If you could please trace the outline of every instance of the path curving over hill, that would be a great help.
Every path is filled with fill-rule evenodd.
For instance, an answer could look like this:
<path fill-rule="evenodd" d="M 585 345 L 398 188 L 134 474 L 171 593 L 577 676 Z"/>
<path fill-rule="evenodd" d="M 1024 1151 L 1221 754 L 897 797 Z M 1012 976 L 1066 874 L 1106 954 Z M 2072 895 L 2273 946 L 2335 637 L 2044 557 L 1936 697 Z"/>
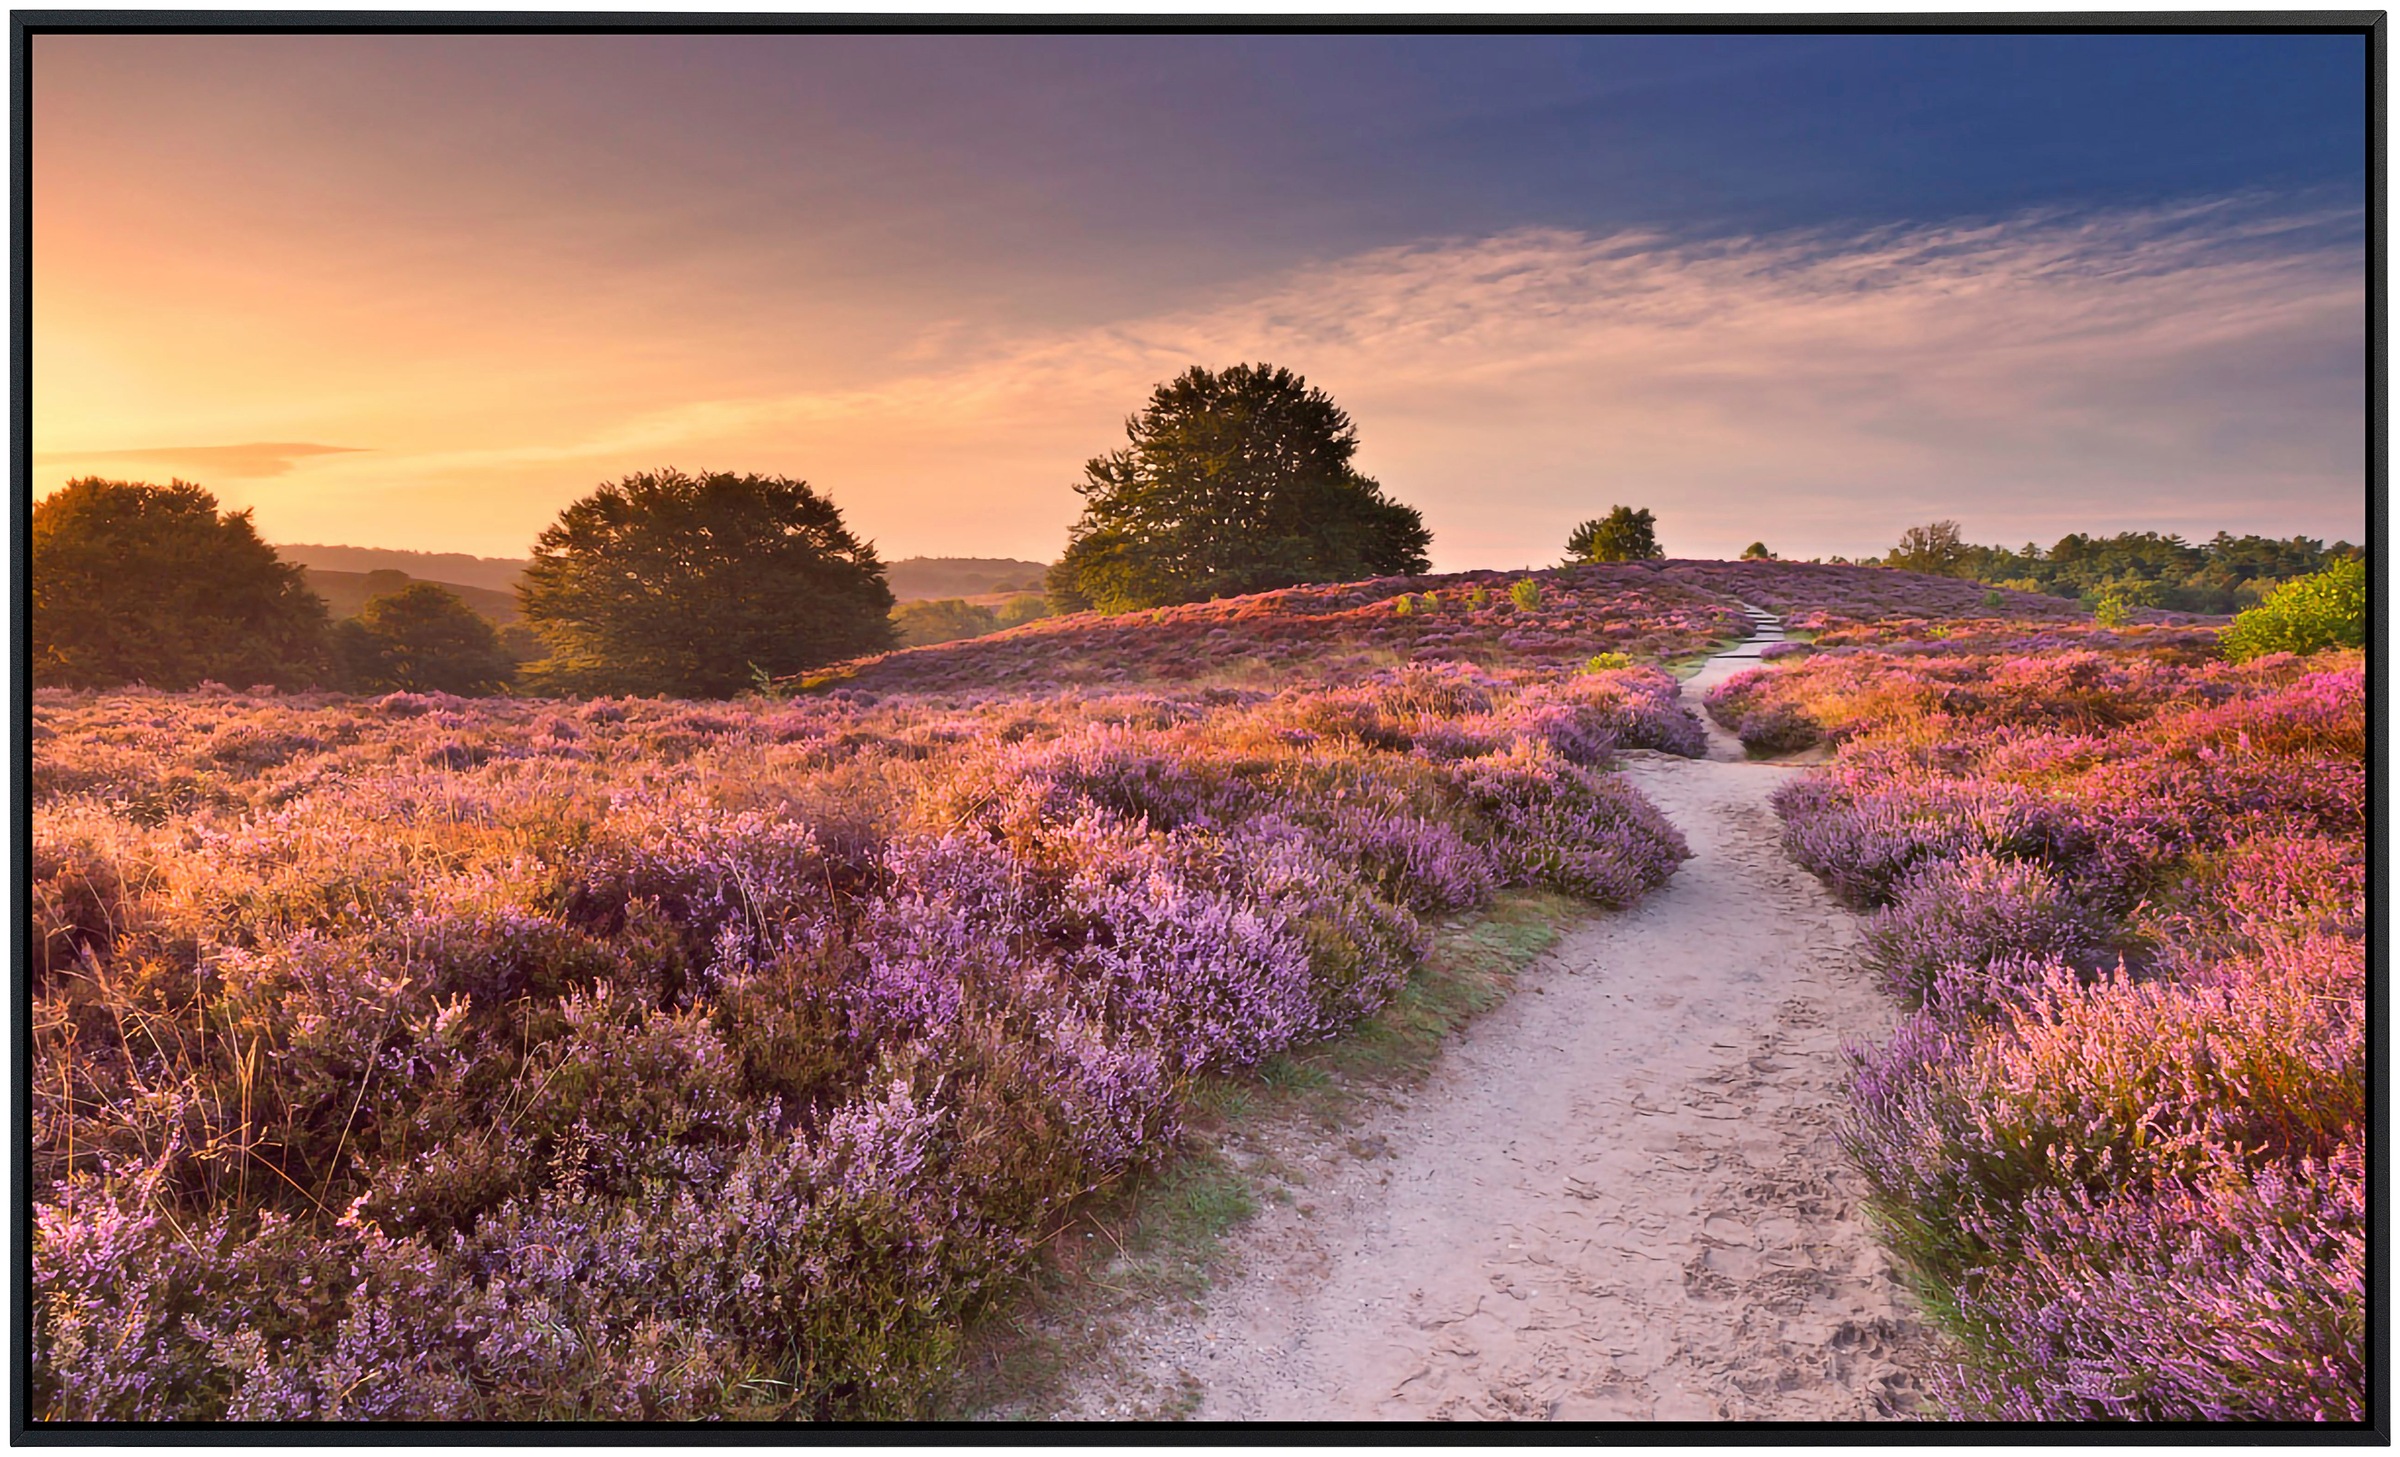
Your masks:
<path fill-rule="evenodd" d="M 1853 922 L 1780 849 L 1768 796 L 1789 770 L 1743 762 L 1739 744 L 1712 724 L 1709 759 L 1632 754 L 1626 772 L 1687 835 L 1696 856 L 1639 908 L 1577 928 L 1457 1043 L 1425 1086 L 1364 1116 L 1338 1150 L 1298 1131 L 1252 1154 L 1254 1166 L 1285 1170 L 1292 1189 L 1236 1236 L 1233 1267 L 1195 1316 L 1158 1314 L 1117 1348 L 1116 1371 L 1085 1388 L 1071 1414 L 1102 1417 L 1142 1411 L 1141 1392 L 1177 1391 L 1199 1419 L 1864 1419 L 1911 1409 L 1924 1339 L 1860 1215 L 1859 1186 L 1835 1144 L 1843 1042 L 1883 1035 L 1893 1014 L 1852 960 Z M 1754 611 L 1764 630 L 1743 655 L 1715 658 L 1684 689 L 1694 711 L 1706 687 L 1752 663 L 1774 620 Z"/>

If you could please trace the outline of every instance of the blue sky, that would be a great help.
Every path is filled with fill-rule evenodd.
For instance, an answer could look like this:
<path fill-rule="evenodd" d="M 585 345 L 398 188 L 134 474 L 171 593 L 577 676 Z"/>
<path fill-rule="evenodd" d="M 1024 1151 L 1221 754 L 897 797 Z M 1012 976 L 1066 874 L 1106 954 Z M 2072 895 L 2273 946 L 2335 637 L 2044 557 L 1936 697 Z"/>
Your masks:
<path fill-rule="evenodd" d="M 1994 36 L 1068 37 L 43 37 L 35 43 L 36 435 L 44 472 L 130 474 L 188 448 L 271 537 L 516 554 L 557 509 L 601 480 L 656 464 L 782 470 L 821 484 L 888 553 L 1053 555 L 1077 504 L 1068 485 L 1155 383 L 1187 364 L 1272 357 L 1332 391 L 1359 421 L 1364 465 L 1429 516 L 1444 567 L 1546 560 L 1574 521 L 1621 501 L 1656 506 L 1671 550 L 1728 554 L 1756 535 L 1795 554 L 1873 550 L 1933 514 L 1990 541 L 2145 526 L 2359 535 L 2363 525 L 2364 43 L 2359 36 Z M 261 442 L 344 447 L 315 453 L 227 452 Z"/>

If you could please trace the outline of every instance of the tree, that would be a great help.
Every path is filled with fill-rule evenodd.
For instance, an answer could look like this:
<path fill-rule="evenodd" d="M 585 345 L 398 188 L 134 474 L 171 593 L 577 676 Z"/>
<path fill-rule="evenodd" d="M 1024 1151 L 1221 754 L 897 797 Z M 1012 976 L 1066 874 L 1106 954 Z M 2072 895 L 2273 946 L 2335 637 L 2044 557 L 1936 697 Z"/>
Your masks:
<path fill-rule="evenodd" d="M 1754 541 L 1741 552 L 1741 560 L 1777 560 L 1775 554 L 1761 541 Z"/>
<path fill-rule="evenodd" d="M 1958 522 L 1944 519 L 1927 525 L 1908 527 L 1899 543 L 1887 554 L 1886 564 L 1893 567 L 1941 575 L 1966 575 L 1962 568 L 1973 550 L 1962 542 Z"/>
<path fill-rule="evenodd" d="M 1012 598 L 995 609 L 998 626 L 1003 629 L 1014 627 L 1050 615 L 1050 608 L 1043 596 L 1027 593 Z"/>
<path fill-rule="evenodd" d="M 929 601 L 913 601 L 897 607 L 891 617 L 904 645 L 920 646 L 981 636 L 999 630 L 999 616 L 991 608 L 969 603 L 961 599 L 941 599 Z"/>
<path fill-rule="evenodd" d="M 1664 553 L 1655 538 L 1655 518 L 1651 510 L 1614 506 L 1606 517 L 1588 520 L 1573 528 L 1566 545 L 1568 563 L 1612 562 L 1663 559 Z"/>
<path fill-rule="evenodd" d="M 438 691 L 466 695 L 488 694 L 505 687 L 516 665 L 494 626 L 451 591 L 435 583 L 414 582 L 395 592 L 371 598 L 356 616 L 335 625 L 335 652 L 349 686 L 360 691 Z"/>
<path fill-rule="evenodd" d="M 1155 389 L 1143 413 L 1127 421 L 1128 447 L 1089 460 L 1077 490 L 1086 500 L 1065 554 L 1048 581 L 1050 600 L 1061 612 L 1093 607 L 1112 612 L 1236 595 L 1303 583 L 1423 573 L 1430 537 L 1417 510 L 1388 499 L 1376 482 L 1352 468 L 1358 440 L 1350 418 L 1327 396 L 1290 371 L 1261 363 L 1214 372 L 1198 367 Z"/>
<path fill-rule="evenodd" d="M 670 468 L 609 483 L 571 505 L 540 535 L 517 592 L 524 616 L 550 649 L 547 657 L 527 669 L 528 683 L 553 691 L 725 697 L 751 687 L 760 673 L 778 676 L 893 646 L 892 597 L 874 549 L 845 530 L 836 507 L 799 480 L 746 474 L 691 475 Z"/>
<path fill-rule="evenodd" d="M 1043 584 L 1046 604 L 1050 613 L 1062 615 L 1093 610 L 1095 605 L 1091 596 L 1081 588 L 1078 575 L 1080 564 L 1072 544 L 1067 553 L 1046 570 Z"/>
<path fill-rule="evenodd" d="M 31 668 L 35 684 L 98 688 L 134 682 L 178 690 L 208 679 L 240 687 L 260 682 L 296 687 L 316 682 L 324 672 L 327 611 L 296 565 L 285 563 L 257 535 L 248 510 L 220 515 L 213 494 L 179 479 L 166 486 L 91 478 L 76 479 L 34 505 L 31 522 Z"/>

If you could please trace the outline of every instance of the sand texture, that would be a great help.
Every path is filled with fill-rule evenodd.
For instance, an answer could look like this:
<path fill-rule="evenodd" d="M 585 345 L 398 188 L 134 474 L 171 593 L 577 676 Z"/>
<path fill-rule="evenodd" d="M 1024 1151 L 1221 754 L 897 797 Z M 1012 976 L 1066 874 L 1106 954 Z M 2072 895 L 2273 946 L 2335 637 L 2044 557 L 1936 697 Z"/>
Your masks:
<path fill-rule="evenodd" d="M 1841 1045 L 1885 1034 L 1894 1013 L 1854 961 L 1854 922 L 1781 853 L 1768 795 L 1793 769 L 1743 762 L 1739 745 L 1712 725 L 1710 759 L 1630 754 L 1626 773 L 1687 835 L 1696 856 L 1640 907 L 1578 927 L 1524 977 L 1515 996 L 1467 1030 L 1424 1085 L 1367 1110 L 1342 1137 L 1311 1129 L 1268 1130 L 1242 1157 L 1282 1172 L 1292 1191 L 1234 1234 L 1226 1271 L 1195 1312 L 1160 1310 L 1136 1321 L 1062 1414 L 1105 1418 L 1151 1411 L 1163 1391 L 1197 1419 L 1868 1419 L 1913 1411 L 1927 1341 L 1861 1216 L 1859 1185 L 1833 1138 L 1842 1095 Z M 1685 689 L 1692 708 L 1706 687 L 1755 659 L 1713 660 Z"/>

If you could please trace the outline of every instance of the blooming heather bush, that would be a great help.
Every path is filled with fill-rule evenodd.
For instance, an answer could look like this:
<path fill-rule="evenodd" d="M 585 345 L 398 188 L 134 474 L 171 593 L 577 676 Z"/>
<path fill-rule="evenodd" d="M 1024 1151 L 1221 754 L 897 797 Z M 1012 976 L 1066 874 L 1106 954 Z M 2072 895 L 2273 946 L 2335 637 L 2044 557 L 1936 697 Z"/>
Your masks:
<path fill-rule="evenodd" d="M 2111 977 L 2089 987 L 2057 967 L 1990 1025 L 1923 1012 L 1888 1046 L 1862 1060 L 1847 1138 L 1898 1252 L 1956 1303 L 1962 1334 L 1977 1340 L 1987 1285 L 2014 1280 L 2019 1301 L 2040 1287 L 2040 1261 L 2046 1190 L 2079 1206 L 2129 1211 L 2232 1181 L 2309 1177 L 2308 1168 L 2357 1149 L 2364 1109 L 2360 1002 L 2324 996 L 2288 966 L 2255 968 L 2208 986 L 2142 985 Z M 2337 1305 L 2361 1298 L 2339 1263 L 2316 1271 L 2312 1299 Z M 2242 1334 L 2272 1363 L 2277 1332 L 2264 1327 Z M 2139 1369 L 2109 1373 L 2122 1388 L 2146 1379 Z M 2357 1392 L 2320 1391 L 2317 1400 L 2354 1403 Z M 2049 1379 L 2068 1383 L 2073 1373 L 2062 1366 Z"/>
<path fill-rule="evenodd" d="M 1333 689 L 868 694 L 725 704 L 147 692 L 39 696 L 34 823 L 34 1408 L 37 1418 L 485 1419 L 908 1416 L 954 1347 L 961 1322 L 1086 1193 L 1171 1150 L 1192 1078 L 1333 1033 L 1391 997 L 1429 942 L 1419 916 L 1481 906 L 1503 885 L 1549 884 L 1618 904 L 1663 881 L 1684 851 L 1671 826 L 1592 760 L 1680 732 L 1659 675 L 1631 667 L 1562 684 L 1563 668 L 1358 662 Z M 1601 621 L 1607 594 L 1565 583 L 1543 597 L 1562 634 Z"/>
<path fill-rule="evenodd" d="M 1706 733 L 1696 718 L 1680 702 L 1681 685 L 1672 675 L 1655 668 L 1622 666 L 1609 669 L 1594 669 L 1533 688 L 1520 696 L 1520 700 L 1571 704 L 1582 710 L 1585 718 L 1621 748 L 1652 749 L 1694 759 L 1706 755 Z"/>
<path fill-rule="evenodd" d="M 2360 1148 L 2352 1143 L 2327 1160 L 2266 1167 L 2252 1180 L 2166 1187 L 2146 1197 L 2100 1201 L 2048 1189 L 2030 1199 L 2019 1259 L 1985 1278 L 1969 1315 L 1978 1362 L 1939 1373 L 1936 1383 L 1955 1410 L 2000 1420 L 2362 1421 L 2366 1417 L 2365 1203 Z"/>
<path fill-rule="evenodd" d="M 2087 914 L 2039 863 L 2001 860 L 1985 851 L 1971 851 L 1957 858 L 1925 861 L 1896 885 L 1893 902 L 1870 918 L 1864 936 L 1868 959 L 1883 975 L 1887 988 L 1906 1003 L 1920 1002 L 1939 971 L 1953 967 L 1981 969 L 2006 959 L 2060 959 L 2093 948 L 2102 938 Z"/>
<path fill-rule="evenodd" d="M 1769 696 L 1776 679 L 1762 670 L 1747 670 L 1715 686 L 1704 696 L 1704 708 L 1718 723 L 1737 736 L 1751 755 L 1761 757 L 1802 751 L 1816 746 L 1825 737 L 1821 726 L 1800 708 Z"/>
<path fill-rule="evenodd" d="M 1655 808 L 1619 780 L 1560 762 L 1545 746 L 1521 743 L 1510 751 L 1460 765 L 1460 785 L 1466 797 L 1496 831 L 1492 842 L 1503 873 L 1513 882 L 1539 884 L 1610 905 L 1628 905 L 1644 891 L 1664 883 L 1677 863 L 1691 854 L 1683 837 Z"/>
<path fill-rule="evenodd" d="M 2023 1419 L 2354 1419 L 2363 1413 L 2364 688 L 2355 653 L 2219 662 L 2135 630 L 2114 641 L 2096 633 L 2006 655 L 1846 648 L 1747 677 L 1734 697 L 1744 711 L 1804 712 L 1839 735 L 1839 758 L 1776 794 L 1787 849 L 1849 905 L 1873 910 L 1868 952 L 1916 1011 L 1885 1046 L 1858 1051 L 1846 1137 L 1890 1242 L 1960 1341 L 1958 1361 L 1936 1385 L 1957 1414 Z M 2095 975 L 2099 947 L 2126 947 L 2128 963 Z"/>

